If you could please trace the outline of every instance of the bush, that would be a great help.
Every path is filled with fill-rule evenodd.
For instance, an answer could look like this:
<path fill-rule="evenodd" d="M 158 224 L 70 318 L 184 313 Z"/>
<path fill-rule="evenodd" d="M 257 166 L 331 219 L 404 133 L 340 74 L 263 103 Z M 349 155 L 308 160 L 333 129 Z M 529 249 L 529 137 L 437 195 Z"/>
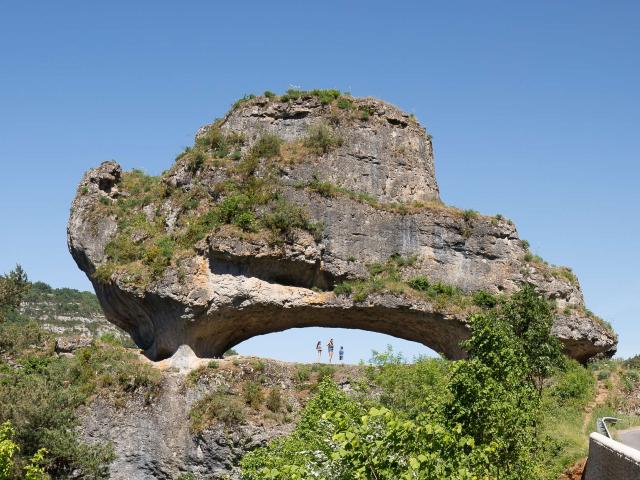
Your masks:
<path fill-rule="evenodd" d="M 497 298 L 487 292 L 481 290 L 474 293 L 472 297 L 473 304 L 482 308 L 487 308 L 489 309 L 495 307 L 497 304 Z"/>
<path fill-rule="evenodd" d="M 309 128 L 307 136 L 304 141 L 305 146 L 317 154 L 325 154 L 343 144 L 342 138 L 334 132 L 332 128 L 325 124 L 317 124 Z"/>
<path fill-rule="evenodd" d="M 477 211 L 470 209 L 468 209 L 463 211 L 463 217 L 465 221 L 470 221 L 478 217 L 479 213 Z"/>
<path fill-rule="evenodd" d="M 299 228 L 316 233 L 318 226 L 309 221 L 305 210 L 299 206 L 290 204 L 284 200 L 279 200 L 272 208 L 272 210 L 263 217 L 262 221 L 265 227 L 271 230 L 274 234 L 283 236 L 287 239 L 295 228 Z"/>
<path fill-rule="evenodd" d="M 307 184 L 307 188 L 325 197 L 335 197 L 338 193 L 338 188 L 333 184 L 329 182 L 322 181 L 315 175 L 313 175 L 312 180 Z"/>
<path fill-rule="evenodd" d="M 244 384 L 243 389 L 243 393 L 245 402 L 253 408 L 258 410 L 264 401 L 264 397 L 261 386 L 257 382 L 249 381 Z"/>
<path fill-rule="evenodd" d="M 325 379 L 332 379 L 336 371 L 336 367 L 332 365 L 322 364 L 314 364 L 311 370 L 317 372 L 317 383 L 321 383 Z"/>
<path fill-rule="evenodd" d="M 551 390 L 551 394 L 564 403 L 576 402 L 580 404 L 585 402 L 592 395 L 594 388 L 594 383 L 592 375 L 584 368 L 574 360 L 565 359 L 562 371 L 557 374 Z"/>
<path fill-rule="evenodd" d="M 47 451 L 48 472 L 55 478 L 66 478 L 73 472 L 88 478 L 108 478 L 107 464 L 113 459 L 112 447 L 98 444 L 90 445 L 81 442 L 77 430 L 78 419 L 75 411 L 95 394 L 117 399 L 123 391 L 131 392 L 130 386 L 137 387 L 150 385 L 140 379 L 138 368 L 152 368 L 141 364 L 132 353 L 130 358 L 123 355 L 124 349 L 116 345 L 100 344 L 106 352 L 98 354 L 93 351 L 97 346 L 78 351 L 76 357 L 56 357 L 50 347 L 42 348 L 38 342 L 48 345 L 48 334 L 38 333 L 36 327 L 27 322 L 0 324 L 0 339 L 6 338 L 9 332 L 13 338 L 9 348 L 22 368 L 3 372 L 0 381 L 0 422 L 10 421 L 15 429 L 15 441 L 20 447 L 21 464 L 26 458 L 35 456 L 44 447 Z M 37 475 L 39 466 L 34 464 L 31 474 Z"/>
<path fill-rule="evenodd" d="M 279 412 L 282 408 L 282 398 L 281 391 L 279 387 L 272 387 L 269 391 L 266 401 L 266 407 L 271 411 L 275 413 Z"/>
<path fill-rule="evenodd" d="M 411 279 L 408 283 L 408 285 L 415 290 L 427 292 L 430 288 L 430 283 L 426 277 L 422 276 L 418 276 Z"/>
<path fill-rule="evenodd" d="M 330 104 L 332 102 L 337 99 L 341 96 L 341 91 L 334 89 L 315 89 L 308 93 L 319 99 L 320 103 L 324 105 Z"/>
<path fill-rule="evenodd" d="M 349 98 L 341 97 L 337 100 L 337 104 L 338 108 L 345 110 L 350 110 L 352 107 L 352 102 Z"/>
<path fill-rule="evenodd" d="M 269 159 L 278 156 L 280 153 L 280 148 L 283 142 L 283 141 L 278 135 L 270 133 L 263 133 L 257 140 L 251 148 L 249 156 L 255 158 L 264 158 Z"/>
<path fill-rule="evenodd" d="M 244 409 L 240 401 L 234 396 L 228 393 L 220 391 L 216 391 L 207 395 L 201 399 L 195 402 L 189 414 L 190 420 L 190 428 L 195 433 L 200 433 L 213 424 L 216 419 L 227 425 L 234 425 L 242 423 L 245 418 L 245 414 Z"/>
<path fill-rule="evenodd" d="M 296 381 L 300 383 L 303 383 L 308 381 L 310 377 L 311 369 L 312 368 L 307 365 L 298 365 L 296 366 L 295 377 Z"/>

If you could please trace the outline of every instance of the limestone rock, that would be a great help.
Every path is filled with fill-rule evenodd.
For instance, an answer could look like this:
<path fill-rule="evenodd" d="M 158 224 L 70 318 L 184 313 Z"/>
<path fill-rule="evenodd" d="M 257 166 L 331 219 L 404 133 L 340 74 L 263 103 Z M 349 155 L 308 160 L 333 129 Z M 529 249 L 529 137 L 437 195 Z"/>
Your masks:
<path fill-rule="evenodd" d="M 311 95 L 287 102 L 259 97 L 242 103 L 216 124 L 205 126 L 196 134 L 197 149 L 185 153 L 154 187 L 127 186 L 126 176 L 116 162 L 106 162 L 84 174 L 73 204 L 68 229 L 69 248 L 76 262 L 91 280 L 108 319 L 128 332 L 150 359 L 169 358 L 182 345 L 189 345 L 199 357 L 218 356 L 236 344 L 255 335 L 307 326 L 361 328 L 421 342 L 451 359 L 465 356 L 459 344 L 468 334 L 465 313 L 456 307 L 395 290 L 378 290 L 363 298 L 333 294 L 332 290 L 339 282 L 368 280 L 372 264 L 387 262 L 394 254 L 413 258 L 399 272 L 401 282 L 420 275 L 470 294 L 480 289 L 493 294 L 510 294 L 527 282 L 556 304 L 559 312 L 554 329 L 569 355 L 583 361 L 597 354 L 613 354 L 618 340 L 613 331 L 586 311 L 580 286 L 570 271 L 530 260 L 513 224 L 505 219 L 456 210 L 440 205 L 430 137 L 414 118 L 377 99 L 348 99 L 348 109 L 322 103 Z M 256 218 L 279 220 L 273 210 L 279 201 L 304 211 L 316 230 L 297 225 L 276 241 Z M 220 210 L 227 198 L 241 203 L 257 191 L 274 195 L 241 218 Z M 328 148 L 314 151 L 307 139 L 318 125 L 339 139 Z M 268 134 L 284 142 L 277 157 L 256 154 L 256 147 Z M 234 137 L 234 150 L 226 151 L 217 139 L 220 134 Z M 160 267 L 163 251 L 174 245 L 183 247 Z M 137 205 L 131 201 L 142 187 L 150 190 Z M 126 230 L 136 220 L 149 234 Z M 198 225 L 206 225 L 206 235 L 194 236 Z M 239 177 L 246 183 L 241 197 L 237 195 Z M 215 223 L 202 221 L 217 208 Z M 123 219 L 133 211 L 137 216 L 124 223 Z M 185 251 L 184 241 L 193 237 Z"/>

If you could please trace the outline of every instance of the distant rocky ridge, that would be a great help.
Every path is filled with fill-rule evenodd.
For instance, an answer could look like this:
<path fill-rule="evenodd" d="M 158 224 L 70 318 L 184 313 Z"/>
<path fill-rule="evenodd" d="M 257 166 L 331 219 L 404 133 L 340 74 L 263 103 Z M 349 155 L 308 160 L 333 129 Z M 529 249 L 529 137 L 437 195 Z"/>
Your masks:
<path fill-rule="evenodd" d="M 54 288 L 43 282 L 34 282 L 20 307 L 20 313 L 26 317 L 36 320 L 44 329 L 58 336 L 78 336 L 90 339 L 106 334 L 110 334 L 126 343 L 131 341 L 128 334 L 110 322 L 106 318 L 94 293 L 67 288 Z"/>
<path fill-rule="evenodd" d="M 527 282 L 556 304 L 557 314 L 554 329 L 569 355 L 580 360 L 614 353 L 618 339 L 610 327 L 586 310 L 578 280 L 569 269 L 551 266 L 530 253 L 510 221 L 444 206 L 439 200 L 431 139 L 415 118 L 378 99 L 347 97 L 331 90 L 249 98 L 237 103 L 225 117 L 199 130 L 194 147 L 186 150 L 162 177 L 148 177 L 139 172 L 124 172 L 116 162 L 106 162 L 84 174 L 73 204 L 67 233 L 72 256 L 92 282 L 107 319 L 127 331 L 152 360 L 172 356 L 181 344 L 189 344 L 200 357 L 212 357 L 253 336 L 294 327 L 315 326 L 361 328 L 421 342 L 451 359 L 465 356 L 459 342 L 468 336 L 467 316 L 480 308 L 473 296 L 481 291 L 491 296 L 509 295 Z"/>

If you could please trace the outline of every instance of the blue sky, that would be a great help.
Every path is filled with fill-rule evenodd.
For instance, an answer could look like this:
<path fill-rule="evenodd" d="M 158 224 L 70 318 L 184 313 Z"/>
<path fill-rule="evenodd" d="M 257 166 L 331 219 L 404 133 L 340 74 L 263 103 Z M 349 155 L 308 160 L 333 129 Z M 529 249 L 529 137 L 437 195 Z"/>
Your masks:
<path fill-rule="evenodd" d="M 634 1 L 442 2 L 407 1 L 394 3 L 370 0 L 343 2 L 216 2 L 202 1 L 18 2 L 0 1 L 0 211 L 0 272 L 22 263 L 33 279 L 86 290 L 91 286 L 67 252 L 65 231 L 69 207 L 82 172 L 103 160 L 115 158 L 127 169 L 138 167 L 155 174 L 169 167 L 176 153 L 191 142 L 197 128 L 223 114 L 236 99 L 250 92 L 283 91 L 293 85 L 308 88 L 339 88 L 360 96 L 377 96 L 415 114 L 434 136 L 437 176 L 444 202 L 489 214 L 500 213 L 514 220 L 520 233 L 547 261 L 572 266 L 581 280 L 588 307 L 611 322 L 620 335 L 619 353 L 624 357 L 640 353 L 638 224 L 640 127 L 640 4 Z M 285 359 L 312 360 L 315 339 L 333 337 L 347 349 L 348 360 L 367 359 L 372 348 L 381 349 L 389 342 L 409 356 L 430 352 L 423 346 L 375 334 L 339 330 L 303 329 L 253 339 L 241 345 L 239 351 Z"/>

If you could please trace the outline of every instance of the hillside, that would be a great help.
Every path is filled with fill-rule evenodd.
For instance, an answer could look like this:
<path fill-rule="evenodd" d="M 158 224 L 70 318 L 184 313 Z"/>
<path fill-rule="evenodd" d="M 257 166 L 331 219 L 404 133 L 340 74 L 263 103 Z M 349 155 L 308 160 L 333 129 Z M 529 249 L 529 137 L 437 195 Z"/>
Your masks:
<path fill-rule="evenodd" d="M 20 307 L 20 313 L 24 316 L 35 320 L 46 330 L 58 335 L 67 336 L 73 336 L 78 335 L 93 338 L 106 334 L 114 335 L 124 341 L 128 340 L 128 335 L 113 324 L 107 321 L 94 293 L 67 288 L 53 288 L 43 282 L 33 282 Z"/>
<path fill-rule="evenodd" d="M 57 356 L 51 349 L 53 338 L 23 323 L 0 323 L 0 420 L 12 419 L 27 456 L 38 446 L 45 446 L 56 463 L 49 467 L 55 478 L 65 478 L 74 469 L 82 478 L 153 479 L 255 478 L 249 474 L 260 455 L 259 447 L 271 448 L 269 455 L 277 459 L 281 446 L 266 447 L 278 437 L 289 438 L 297 428 L 316 429 L 307 422 L 320 420 L 324 412 L 349 405 L 375 405 L 399 411 L 411 419 L 423 409 L 425 400 L 435 405 L 447 399 L 446 384 L 456 364 L 442 359 L 422 359 L 413 364 L 404 364 L 401 356 L 389 351 L 374 356 L 372 366 L 343 366 L 296 364 L 252 357 L 233 356 L 219 360 L 199 359 L 184 351 L 162 362 L 153 362 L 115 343 L 98 341 L 67 356 Z M 608 361 L 593 364 L 587 369 L 571 361 L 553 375 L 545 391 L 540 420 L 542 448 L 537 455 L 546 468 L 537 478 L 550 480 L 586 454 L 587 435 L 597 416 L 612 415 L 621 418 L 620 428 L 639 424 L 640 372 L 637 361 Z M 50 437 L 31 430 L 37 427 L 60 433 Z M 68 437 L 64 430 L 75 424 L 78 436 Z M 248 469 L 245 476 L 241 476 L 241 461 Z M 253 450 L 258 457 L 242 459 Z M 53 409 L 60 414 L 52 417 L 45 413 Z"/>

